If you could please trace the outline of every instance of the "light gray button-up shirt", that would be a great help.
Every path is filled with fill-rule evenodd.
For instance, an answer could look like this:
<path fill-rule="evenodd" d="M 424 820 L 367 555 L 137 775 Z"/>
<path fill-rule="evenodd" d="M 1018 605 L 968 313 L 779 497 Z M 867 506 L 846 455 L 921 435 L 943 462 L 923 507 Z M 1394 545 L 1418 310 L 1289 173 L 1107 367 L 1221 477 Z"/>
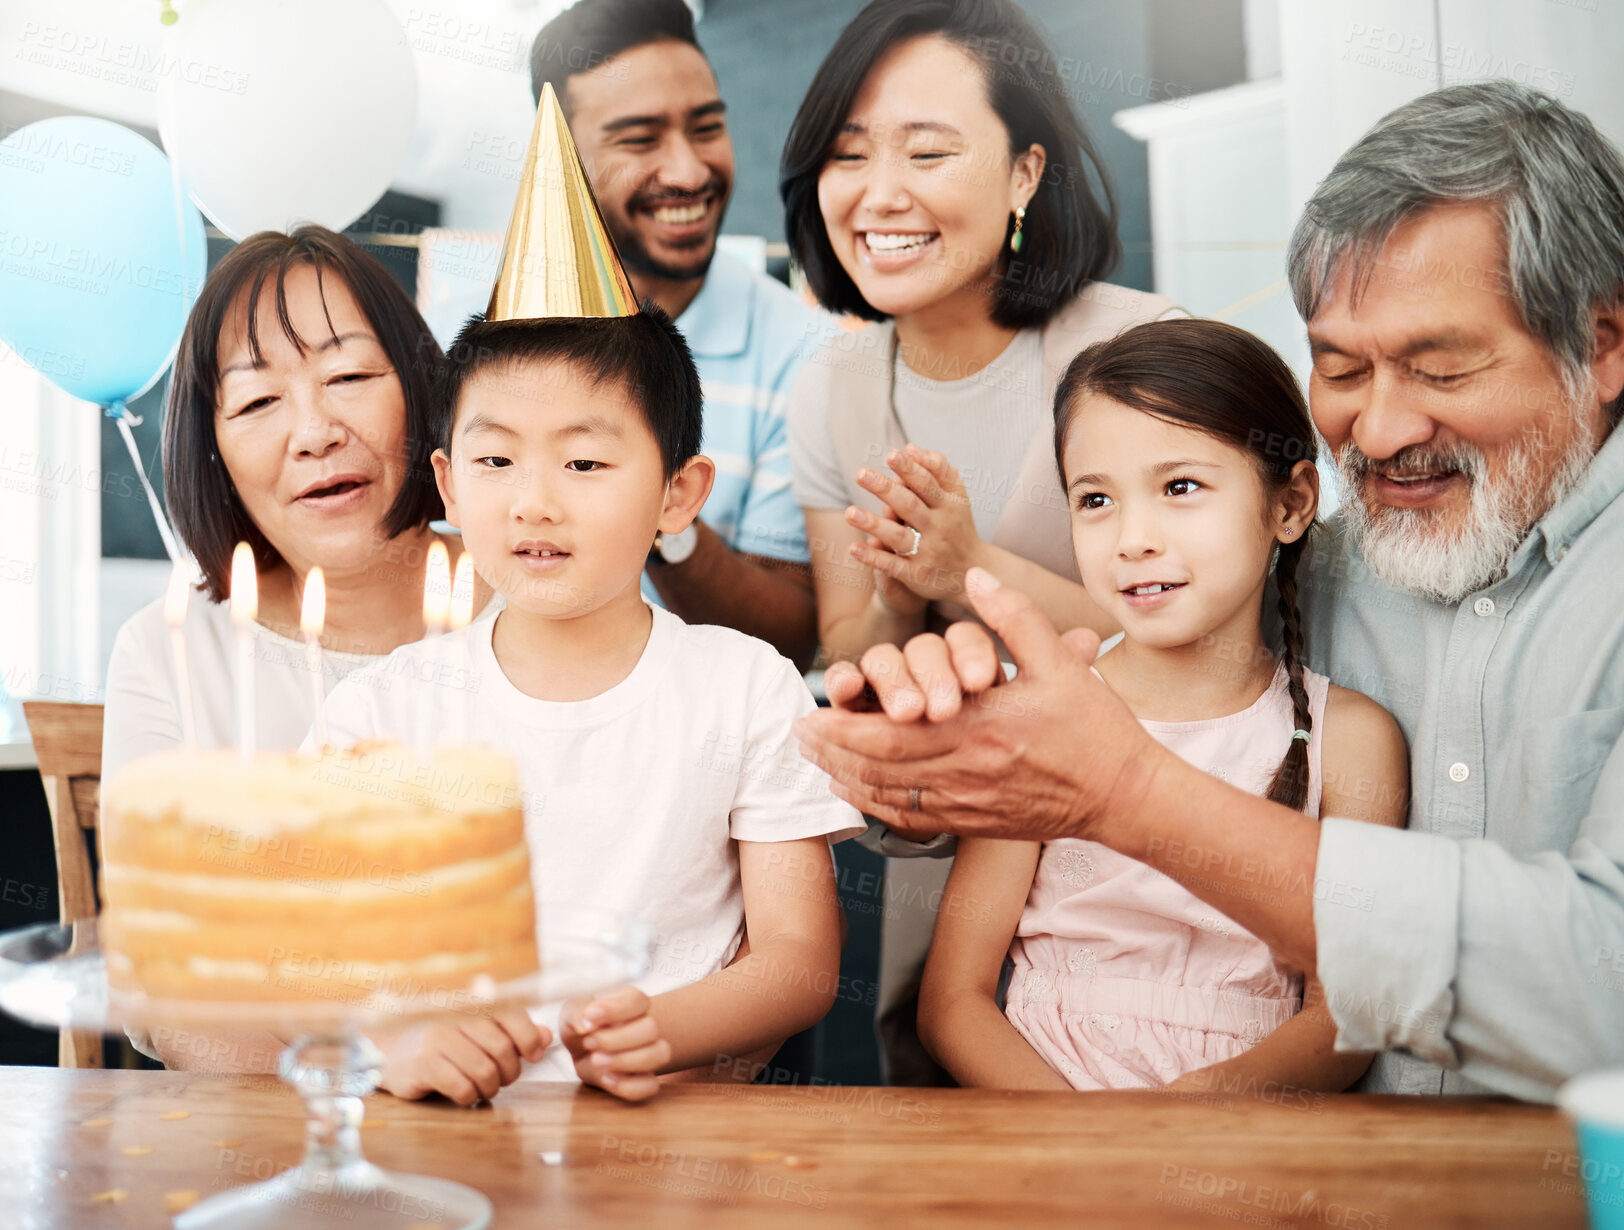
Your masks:
<path fill-rule="evenodd" d="M 1443 1093 L 1494 1091 L 1548 1102 L 1558 1084 L 1576 1073 L 1624 1061 L 1624 512 L 1624 430 L 1614 430 L 1573 492 L 1540 522 L 1514 554 L 1505 579 L 1448 606 L 1389 587 L 1369 574 L 1340 517 L 1333 517 L 1298 566 L 1311 667 L 1383 704 L 1398 721 L 1410 746 L 1412 793 L 1407 831 L 1329 817 L 1323 820 L 1315 884 L 1319 973 L 1344 1049 L 1381 1050 L 1360 1087 L 1374 1092 Z"/>

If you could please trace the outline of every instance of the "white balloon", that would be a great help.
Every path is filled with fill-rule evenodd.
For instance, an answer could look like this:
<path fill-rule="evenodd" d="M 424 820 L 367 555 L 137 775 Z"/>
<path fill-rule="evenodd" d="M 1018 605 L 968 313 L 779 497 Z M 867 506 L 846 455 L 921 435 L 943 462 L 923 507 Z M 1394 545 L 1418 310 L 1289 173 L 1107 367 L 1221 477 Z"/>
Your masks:
<path fill-rule="evenodd" d="M 417 80 L 413 56 L 398 21 L 383 0 L 191 0 L 166 34 L 166 67 L 157 90 L 161 141 L 200 210 L 225 233 L 238 240 L 263 229 L 284 230 L 311 221 L 341 231 L 382 197 L 402 164 L 416 121 Z"/>

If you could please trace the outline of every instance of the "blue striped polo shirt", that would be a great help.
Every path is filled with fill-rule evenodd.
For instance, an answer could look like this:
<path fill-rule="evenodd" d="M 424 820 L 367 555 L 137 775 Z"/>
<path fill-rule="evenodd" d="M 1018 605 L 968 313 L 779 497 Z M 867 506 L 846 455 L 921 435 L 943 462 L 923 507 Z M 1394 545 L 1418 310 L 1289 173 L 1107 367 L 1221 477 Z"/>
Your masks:
<path fill-rule="evenodd" d="M 801 301 L 790 289 L 764 273 L 757 273 L 731 255 L 717 251 L 700 292 L 675 322 L 692 351 L 703 385 L 703 430 L 701 451 L 715 462 L 717 478 L 700 516 L 734 551 L 802 563 L 809 562 L 803 515 L 792 491 L 786 413 L 789 390 L 800 368 L 832 326 L 831 318 Z M 642 589 L 651 602 L 659 598 L 645 575 Z"/>

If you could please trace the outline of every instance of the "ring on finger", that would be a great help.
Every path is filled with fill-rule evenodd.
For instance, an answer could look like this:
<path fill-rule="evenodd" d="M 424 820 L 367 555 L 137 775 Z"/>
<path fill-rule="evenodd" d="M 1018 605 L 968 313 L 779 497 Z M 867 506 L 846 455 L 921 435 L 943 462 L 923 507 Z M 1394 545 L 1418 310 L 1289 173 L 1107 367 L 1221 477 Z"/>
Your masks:
<path fill-rule="evenodd" d="M 909 529 L 913 536 L 912 542 L 909 549 L 899 553 L 902 558 L 910 558 L 916 556 L 919 552 L 921 540 L 921 534 L 919 530 L 913 527 L 903 527 Z"/>
<path fill-rule="evenodd" d="M 909 787 L 909 806 L 908 810 L 912 812 L 917 812 L 921 811 L 920 802 L 922 787 L 917 785 Z"/>

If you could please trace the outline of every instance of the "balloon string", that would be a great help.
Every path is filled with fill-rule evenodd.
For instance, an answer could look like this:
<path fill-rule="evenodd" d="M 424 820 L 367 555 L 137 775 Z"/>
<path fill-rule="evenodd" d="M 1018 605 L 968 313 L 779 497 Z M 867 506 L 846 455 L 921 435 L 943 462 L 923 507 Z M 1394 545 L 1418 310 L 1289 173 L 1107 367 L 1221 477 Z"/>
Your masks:
<path fill-rule="evenodd" d="M 141 422 L 120 401 L 106 411 L 117 423 L 133 462 L 153 515 L 156 526 L 171 561 L 180 561 L 182 555 L 144 467 L 131 428 Z M 201 287 L 193 286 L 187 275 L 191 267 L 187 252 L 186 197 L 177 160 L 173 151 L 165 149 L 165 155 L 170 173 L 173 205 L 181 267 L 182 298 L 181 309 L 183 323 Z M 167 27 L 174 26 L 176 15 L 171 10 L 168 0 L 164 0 L 161 22 Z M 159 106 L 166 107 L 164 93 L 159 91 Z M 160 133 L 166 127 L 172 129 L 172 125 L 160 124 Z M 166 46 L 171 42 L 166 31 Z"/>
<path fill-rule="evenodd" d="M 107 415 L 115 421 L 126 444 L 153 515 L 158 531 L 171 561 L 179 561 L 182 557 L 171 529 L 143 465 L 139 450 L 133 436 L 132 426 L 141 423 L 140 418 L 131 414 L 122 402 L 116 402 L 105 408 Z"/>

